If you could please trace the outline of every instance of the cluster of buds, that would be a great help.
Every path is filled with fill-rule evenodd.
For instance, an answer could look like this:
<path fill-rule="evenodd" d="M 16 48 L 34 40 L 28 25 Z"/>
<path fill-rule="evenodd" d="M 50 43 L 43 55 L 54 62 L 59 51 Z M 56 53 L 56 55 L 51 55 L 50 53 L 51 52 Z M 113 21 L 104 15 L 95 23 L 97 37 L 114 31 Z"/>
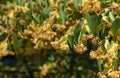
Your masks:
<path fill-rule="evenodd" d="M 58 0 L 55 4 L 54 0 L 49 0 L 50 7 L 54 10 L 57 10 L 58 8 L 58 4 L 56 4 L 60 1 Z"/>
<path fill-rule="evenodd" d="M 41 72 L 41 75 L 45 76 L 46 75 L 50 72 L 50 68 L 47 64 L 43 64 L 45 65 L 39 67 L 40 71 L 41 70 L 40 74 Z"/>
<path fill-rule="evenodd" d="M 26 13 L 30 10 L 27 6 L 29 4 L 25 4 L 25 6 L 18 6 L 17 4 L 15 10 L 17 11 L 21 11 L 25 14 Z"/>
<path fill-rule="evenodd" d="M 80 13 L 86 14 L 87 13 L 91 11 L 92 9 L 95 13 L 99 13 L 101 11 L 100 2 L 96 0 L 83 0 L 82 3 L 82 7 L 83 7 L 81 11 L 80 9 Z"/>
<path fill-rule="evenodd" d="M 70 34 L 73 29 L 74 31 L 74 28 L 72 27 L 70 27 L 65 34 L 65 35 L 60 38 L 61 39 L 56 38 L 56 40 L 52 42 L 51 43 L 52 47 L 54 47 L 56 49 L 68 51 L 69 49 L 68 42 L 67 44 L 68 37 Z"/>
<path fill-rule="evenodd" d="M 62 44 L 64 45 L 60 44 L 60 50 L 68 51 L 69 50 L 69 46 L 66 44 Z"/>
<path fill-rule="evenodd" d="M 98 77 L 101 78 L 120 78 L 120 71 L 118 67 L 118 70 L 114 71 L 113 70 L 109 71 L 107 75 L 103 74 L 102 72 L 98 72 Z"/>
<path fill-rule="evenodd" d="M 109 54 L 105 54 L 104 56 L 103 51 L 101 47 L 99 47 L 96 51 L 92 51 L 92 52 L 90 52 L 90 57 L 91 59 L 101 59 L 101 60 L 106 61 L 107 64 L 105 65 L 105 68 L 108 68 L 109 67 L 112 66 L 113 60 L 110 56 Z M 106 66 L 107 65 L 107 66 Z"/>
<path fill-rule="evenodd" d="M 81 53 L 80 54 L 85 52 L 87 49 L 83 44 L 76 44 L 78 45 L 74 45 L 74 49 L 77 53 Z"/>
<path fill-rule="evenodd" d="M 42 65 L 44 66 L 39 66 L 39 70 L 41 70 L 41 72 L 40 72 L 42 76 L 46 76 L 51 70 L 52 69 L 57 67 L 57 63 L 55 62 L 51 63 L 49 65 L 49 63 Z"/>
<path fill-rule="evenodd" d="M 114 2 L 110 5 L 110 9 L 111 8 L 113 13 L 116 14 L 117 14 L 117 13 L 120 9 L 119 4 Z"/>
<path fill-rule="evenodd" d="M 98 72 L 97 76 L 98 74 L 98 78 L 106 78 L 108 77 L 100 72 Z"/>
<path fill-rule="evenodd" d="M 66 26 L 59 24 L 55 24 L 55 28 L 56 28 L 58 32 L 61 32 L 65 30 L 66 28 Z"/>
<path fill-rule="evenodd" d="M 39 38 L 45 40 L 49 40 L 49 41 L 53 39 L 56 34 L 56 32 L 50 31 L 46 31 L 46 33 L 41 34 L 40 33 Z"/>
<path fill-rule="evenodd" d="M 24 35 L 27 36 L 33 35 L 32 34 L 33 32 L 29 30 L 25 29 L 24 31 Z"/>
<path fill-rule="evenodd" d="M 103 50 L 102 49 L 100 46 L 97 50 L 93 51 L 90 52 L 90 58 L 93 59 L 97 59 L 104 58 L 104 55 L 102 55 Z"/>
<path fill-rule="evenodd" d="M 99 71 L 98 76 L 100 78 L 109 78 L 107 77 L 114 78 L 119 78 L 120 76 L 119 71 L 115 71 L 114 68 L 114 64 L 113 66 L 114 62 L 113 64 L 115 58 L 116 60 L 117 58 L 117 56 L 118 44 L 112 41 L 110 42 L 106 39 L 104 46 L 105 46 L 104 51 L 101 47 L 97 47 L 99 48 L 95 51 L 90 52 L 90 58 L 93 59 L 100 59 L 104 62 L 103 65 L 104 68 L 102 72 L 107 72 L 106 76 L 104 73 L 100 73 Z"/>
<path fill-rule="evenodd" d="M 97 37 L 96 37 L 92 39 L 92 43 L 94 46 L 98 45 L 99 38 Z"/>
<path fill-rule="evenodd" d="M 93 38 L 93 37 L 92 33 L 91 35 L 83 34 L 82 37 L 82 41 L 86 43 L 88 40 Z"/>
<path fill-rule="evenodd" d="M 51 42 L 52 47 L 56 48 L 54 49 L 59 49 L 60 46 L 58 41 L 53 41 L 55 42 Z"/>
<path fill-rule="evenodd" d="M 53 16 L 57 18 L 59 18 L 60 17 L 58 13 L 56 12 L 58 11 L 54 11 L 50 12 L 50 14 L 51 18 Z"/>
<path fill-rule="evenodd" d="M 108 77 L 113 78 L 120 78 L 120 71 L 113 71 L 108 73 Z"/>
<path fill-rule="evenodd" d="M 65 51 L 70 49 L 69 48 L 68 44 L 63 42 L 64 43 L 59 43 L 59 41 L 54 41 L 56 42 L 51 42 L 52 48 L 53 46 L 56 50 L 57 49 Z"/>
<path fill-rule="evenodd" d="M 107 54 L 112 58 L 117 58 L 118 45 L 118 43 L 111 41 L 110 43 L 107 39 L 105 42 L 105 47 L 107 51 Z M 111 46 L 111 47 L 108 46 L 112 45 Z"/>
<path fill-rule="evenodd" d="M 87 13 L 91 10 L 92 6 L 92 0 L 83 0 L 82 3 L 83 8 L 82 11 L 79 12 L 85 14 Z"/>
<path fill-rule="evenodd" d="M 15 11 L 14 10 L 10 10 L 7 15 L 9 18 L 14 18 L 14 13 Z"/>
<path fill-rule="evenodd" d="M 97 13 L 99 13 L 100 9 L 101 11 L 100 2 L 96 0 L 92 2 L 93 4 L 93 11 Z"/>

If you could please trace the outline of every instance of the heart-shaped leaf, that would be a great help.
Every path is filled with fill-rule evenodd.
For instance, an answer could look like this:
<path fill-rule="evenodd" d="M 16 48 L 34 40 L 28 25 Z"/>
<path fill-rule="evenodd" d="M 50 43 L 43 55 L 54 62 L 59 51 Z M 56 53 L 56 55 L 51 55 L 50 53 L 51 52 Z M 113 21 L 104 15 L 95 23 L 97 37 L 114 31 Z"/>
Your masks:
<path fill-rule="evenodd" d="M 95 33 L 97 27 L 101 21 L 100 21 L 102 18 L 101 14 L 100 16 L 96 16 L 98 15 L 94 13 L 88 13 L 87 15 L 86 13 L 86 18 L 90 31 L 90 33 Z"/>
<path fill-rule="evenodd" d="M 116 18 L 112 24 L 111 28 L 110 29 L 114 35 L 119 29 L 120 27 L 120 18 Z"/>

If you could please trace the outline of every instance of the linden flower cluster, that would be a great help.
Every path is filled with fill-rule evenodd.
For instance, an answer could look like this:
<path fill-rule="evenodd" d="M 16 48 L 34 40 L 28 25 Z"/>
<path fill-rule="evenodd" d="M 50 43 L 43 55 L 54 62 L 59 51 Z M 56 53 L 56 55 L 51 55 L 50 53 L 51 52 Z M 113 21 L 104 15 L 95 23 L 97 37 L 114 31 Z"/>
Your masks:
<path fill-rule="evenodd" d="M 55 62 L 50 64 L 49 63 L 47 64 L 42 65 L 44 66 L 39 66 L 39 69 L 42 71 L 40 72 L 42 76 L 46 76 L 51 70 L 52 69 L 57 67 L 56 63 Z"/>
<path fill-rule="evenodd" d="M 78 45 L 74 45 L 74 49 L 77 53 L 81 53 L 80 54 L 85 52 L 87 49 L 83 44 L 76 44 Z"/>
<path fill-rule="evenodd" d="M 120 76 L 120 71 L 112 71 L 108 73 L 108 77 L 113 78 L 119 78 Z"/>
<path fill-rule="evenodd" d="M 97 50 L 93 51 L 90 52 L 90 58 L 93 59 L 100 59 L 105 60 L 109 58 L 109 55 L 108 54 L 104 54 L 103 51 L 102 47 L 98 47 Z"/>
<path fill-rule="evenodd" d="M 107 54 L 112 58 L 117 58 L 118 45 L 119 44 L 112 41 L 111 43 L 107 40 L 106 39 L 105 45 L 106 51 L 107 49 Z"/>
<path fill-rule="evenodd" d="M 101 72 L 98 72 L 97 76 L 98 74 L 98 78 L 107 78 L 107 76 L 102 74 Z"/>
<path fill-rule="evenodd" d="M 25 36 L 29 36 L 33 37 L 33 38 L 38 40 L 39 39 L 46 40 L 50 41 L 51 40 L 56 36 L 56 32 L 54 32 L 51 30 L 51 26 L 53 26 L 49 23 L 50 21 L 50 19 L 46 20 L 42 25 L 36 25 L 35 22 L 32 22 L 28 27 L 27 25 L 27 29 L 24 30 L 24 34 Z"/>
<path fill-rule="evenodd" d="M 18 11 L 20 11 L 25 14 L 26 13 L 30 10 L 27 6 L 28 6 L 28 3 L 25 3 L 25 6 L 20 6 L 16 4 L 10 4 L 6 7 L 9 9 L 6 16 L 13 19 L 15 18 L 15 13 Z M 12 10 L 12 8 L 13 8 L 13 9 Z"/>
<path fill-rule="evenodd" d="M 92 44 L 95 46 L 97 46 L 99 41 L 99 39 L 100 38 L 96 37 L 92 39 Z"/>
<path fill-rule="evenodd" d="M 56 28 L 58 32 L 63 32 L 66 28 L 66 26 L 59 24 L 55 24 L 55 28 Z"/>
<path fill-rule="evenodd" d="M 92 6 L 91 7 L 92 1 L 90 0 L 83 0 L 82 2 L 83 10 L 82 8 L 82 13 L 85 14 L 89 12 L 91 10 Z"/>
<path fill-rule="evenodd" d="M 120 78 L 120 67 L 118 67 L 118 70 L 114 71 L 116 70 L 110 70 L 108 74 L 107 75 L 103 75 L 102 72 L 98 72 L 98 74 L 97 74 L 99 78 Z"/>
<path fill-rule="evenodd" d="M 66 1 L 62 0 L 44 0 L 42 3 L 42 0 L 26 0 L 22 2 L 16 0 L 15 2 L 11 3 L 6 3 L 9 5 L 0 5 L 0 12 L 1 10 L 0 19 L 0 36 L 1 36 L 0 41 L 0 59 L 7 55 L 14 55 L 14 52 L 17 54 L 17 53 L 26 54 L 28 55 L 41 50 L 42 49 L 44 49 L 45 53 L 48 49 L 50 50 L 54 49 L 59 50 L 70 51 L 69 47 L 73 47 L 74 51 L 81 54 L 87 51 L 88 42 L 91 41 L 93 47 L 89 49 L 95 49 L 90 52 L 90 58 L 93 59 L 100 60 L 102 61 L 101 68 L 104 68 L 98 74 L 98 78 L 120 78 L 120 67 L 117 69 L 114 64 L 115 60 L 119 60 L 118 53 L 120 49 L 119 40 L 120 42 L 120 35 L 117 34 L 119 33 L 115 33 L 116 39 L 116 41 L 111 40 L 110 37 L 111 37 L 115 38 L 113 33 L 112 32 L 111 27 L 113 23 L 114 25 L 114 21 L 119 15 L 120 8 L 118 3 L 114 3 L 118 1 L 116 0 L 112 1 L 108 0 L 107 1 L 95 0 L 78 0 L 79 3 L 74 2 L 74 0 L 70 0 Z M 51 65 L 47 64 L 44 64 L 38 68 L 42 71 L 40 73 L 44 76 L 46 76 L 50 71 L 52 69 Z M 92 32 L 91 27 L 87 24 L 89 24 L 87 17 L 90 21 L 91 17 L 93 18 L 97 18 L 97 20 L 95 21 L 97 26 L 92 28 L 98 29 L 98 31 Z M 60 63 L 64 65 L 68 63 L 64 60 Z M 103 16 L 100 19 L 100 26 L 96 23 L 99 23 L 99 16 Z M 13 52 L 8 50 L 8 46 L 12 48 Z M 1 40 L 6 34 L 8 36 L 4 39 L 6 40 Z M 53 63 L 53 68 L 56 67 L 56 63 Z M 86 16 L 86 14 L 89 14 L 89 17 Z M 105 39 L 101 38 L 105 36 Z M 94 13 L 96 13 L 95 17 Z M 10 45 L 7 44 L 9 43 Z"/>
<path fill-rule="evenodd" d="M 45 40 L 52 40 L 56 34 L 55 32 L 51 31 L 47 31 L 46 33 L 39 35 L 39 38 Z"/>
<path fill-rule="evenodd" d="M 81 13 L 85 14 L 91 11 L 92 10 L 97 13 L 101 10 L 100 6 L 100 2 L 97 0 L 82 0 L 82 4 L 83 8 L 81 12 L 80 10 Z"/>
<path fill-rule="evenodd" d="M 60 39 L 56 38 L 54 42 L 53 40 L 51 43 L 52 47 L 54 47 L 56 49 L 64 50 L 68 51 L 69 49 L 68 42 L 67 44 L 68 36 L 72 34 L 73 30 L 74 30 L 76 25 L 72 27 L 69 27 L 67 31 L 65 33 Z"/>
<path fill-rule="evenodd" d="M 52 47 L 56 48 L 54 49 L 66 50 L 66 51 L 69 50 L 69 47 L 66 40 L 62 42 L 60 40 L 58 41 L 51 42 Z M 60 42 L 61 42 L 61 43 L 60 44 Z"/>
<path fill-rule="evenodd" d="M 97 50 L 93 51 L 90 52 L 90 58 L 93 59 L 99 59 L 103 61 L 104 62 L 103 65 L 104 68 L 102 72 L 105 72 L 106 71 L 108 76 L 111 78 L 119 78 L 120 76 L 118 75 L 118 71 L 114 71 L 114 67 L 113 63 L 116 58 L 117 60 L 117 56 L 118 44 L 117 43 L 112 41 L 110 43 L 108 40 L 107 38 L 105 41 L 104 47 L 106 48 L 104 50 L 102 47 L 98 47 Z M 99 73 L 99 78 L 107 78 L 106 75 L 103 74 L 102 76 L 99 72 L 98 75 Z"/>
<path fill-rule="evenodd" d="M 96 59 L 105 57 L 109 57 L 108 56 L 112 58 L 113 60 L 113 58 L 117 58 L 117 56 L 118 44 L 113 42 L 109 43 L 109 41 L 107 39 L 105 43 L 105 47 L 107 51 L 107 53 L 103 55 L 102 56 L 103 53 L 101 52 L 104 52 L 100 46 L 96 51 L 92 51 L 90 54 L 90 55 L 92 59 Z"/>
<path fill-rule="evenodd" d="M 43 64 L 45 65 L 39 67 L 39 69 L 42 71 L 40 73 L 44 76 L 48 73 L 50 72 L 50 68 L 47 64 Z"/>
<path fill-rule="evenodd" d="M 87 43 L 88 40 L 93 38 L 93 35 L 91 35 L 83 34 L 82 37 L 82 41 L 83 43 Z"/>

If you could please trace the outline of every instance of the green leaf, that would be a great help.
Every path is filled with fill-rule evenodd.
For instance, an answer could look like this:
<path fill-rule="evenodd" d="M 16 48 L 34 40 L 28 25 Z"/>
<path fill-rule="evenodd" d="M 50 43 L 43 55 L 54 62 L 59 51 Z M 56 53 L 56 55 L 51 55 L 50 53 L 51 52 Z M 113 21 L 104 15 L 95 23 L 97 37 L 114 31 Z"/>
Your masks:
<path fill-rule="evenodd" d="M 49 10 L 50 12 L 49 7 L 45 7 L 42 11 L 42 14 L 41 12 L 43 19 L 44 20 L 49 17 Z"/>
<path fill-rule="evenodd" d="M 55 58 L 52 54 L 49 58 L 48 56 L 48 60 L 52 62 L 53 60 L 54 62 Z"/>
<path fill-rule="evenodd" d="M 12 0 L 0 0 L 0 3 L 12 2 Z"/>
<path fill-rule="evenodd" d="M 79 9 L 79 0 L 73 0 L 74 5 L 76 9 Z"/>
<path fill-rule="evenodd" d="M 112 25 L 110 29 L 115 36 L 115 33 L 119 30 L 120 26 L 120 18 L 116 18 L 112 24 Z"/>
<path fill-rule="evenodd" d="M 90 31 L 90 33 L 95 33 L 97 27 L 101 21 L 100 21 L 102 18 L 101 14 L 100 16 L 98 16 L 94 13 L 88 13 L 87 15 L 86 13 L 86 18 Z"/>
<path fill-rule="evenodd" d="M 72 48 L 73 50 L 74 40 L 74 36 L 73 35 L 69 35 L 68 38 L 68 44 L 71 50 Z"/>
<path fill-rule="evenodd" d="M 20 53 L 20 47 L 19 42 L 17 37 L 17 33 L 15 31 L 14 33 L 13 31 L 12 36 L 13 44 L 12 42 L 13 48 L 16 54 Z"/>
<path fill-rule="evenodd" d="M 109 6 L 108 4 L 110 3 L 106 2 L 108 1 L 102 0 L 100 3 L 101 8 L 105 8 Z"/>
<path fill-rule="evenodd" d="M 83 23 L 83 19 L 75 29 L 74 32 L 74 41 L 76 45 L 78 42 L 78 38 L 81 31 L 81 27 Z"/>
<path fill-rule="evenodd" d="M 9 18 L 8 23 L 11 24 L 12 24 L 13 20 L 14 19 Z"/>
<path fill-rule="evenodd" d="M 98 59 L 98 61 L 97 59 L 99 71 L 102 71 L 102 68 L 103 60 Z"/>
<path fill-rule="evenodd" d="M 117 71 L 118 66 L 118 62 L 119 64 L 118 59 L 114 59 L 113 63 L 114 65 L 114 67 Z"/>
<path fill-rule="evenodd" d="M 32 15 L 33 19 L 39 23 L 40 22 L 40 18 L 39 20 L 40 15 L 35 16 L 35 15 L 32 11 Z"/>
<path fill-rule="evenodd" d="M 29 7 L 32 11 L 34 8 L 33 1 L 31 0 L 30 1 Z"/>
<path fill-rule="evenodd" d="M 118 65 L 120 65 L 120 51 L 117 52 L 118 61 Z"/>
<path fill-rule="evenodd" d="M 118 55 L 117 56 L 119 60 L 120 58 L 120 51 L 118 51 Z"/>
<path fill-rule="evenodd" d="M 41 6 L 40 1 L 41 0 L 35 0 L 35 3 L 39 5 L 40 6 Z"/>
<path fill-rule="evenodd" d="M 118 9 L 117 14 L 120 15 L 120 10 L 119 11 Z"/>
<path fill-rule="evenodd" d="M 64 10 L 62 6 L 58 9 L 58 12 L 60 17 L 58 21 L 59 23 L 64 25 L 66 20 L 66 10 Z"/>
<path fill-rule="evenodd" d="M 0 41 L 4 41 L 7 36 L 7 35 L 8 34 L 4 33 L 0 35 Z"/>
<path fill-rule="evenodd" d="M 102 30 L 100 32 L 99 30 L 99 35 L 100 39 L 105 39 L 105 38 L 108 34 L 109 30 L 110 29 L 104 26 Z"/>

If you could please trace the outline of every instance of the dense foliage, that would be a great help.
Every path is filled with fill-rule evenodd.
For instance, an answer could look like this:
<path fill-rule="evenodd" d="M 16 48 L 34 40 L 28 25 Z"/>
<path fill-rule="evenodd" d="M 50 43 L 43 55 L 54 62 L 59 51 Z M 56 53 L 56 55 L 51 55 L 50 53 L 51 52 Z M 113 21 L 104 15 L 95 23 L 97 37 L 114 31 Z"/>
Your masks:
<path fill-rule="evenodd" d="M 23 78 L 25 77 L 30 78 L 109 78 L 107 77 L 114 78 L 120 78 L 120 0 L 0 0 L 0 61 L 0 78 Z"/>

